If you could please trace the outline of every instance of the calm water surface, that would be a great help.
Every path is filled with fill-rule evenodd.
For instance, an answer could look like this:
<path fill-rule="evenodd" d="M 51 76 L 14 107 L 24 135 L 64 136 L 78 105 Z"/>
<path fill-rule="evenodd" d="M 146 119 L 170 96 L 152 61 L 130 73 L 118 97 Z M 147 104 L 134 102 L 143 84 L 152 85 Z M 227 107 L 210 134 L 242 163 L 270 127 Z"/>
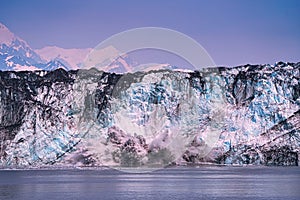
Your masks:
<path fill-rule="evenodd" d="M 214 167 L 184 168 L 180 167 L 178 168 L 169 168 L 149 173 L 138 174 L 121 172 L 109 169 L 103 170 L 6 170 L 0 171 L 0 200 L 18 199 L 22 200 L 43 199 L 102 199 L 114 200 L 112 199 L 128 200 L 141 199 L 145 200 L 154 199 L 174 200 L 179 199 L 204 199 L 208 200 L 215 199 L 251 199 L 280 200 L 278 199 L 296 200 L 300 200 L 300 167 Z"/>

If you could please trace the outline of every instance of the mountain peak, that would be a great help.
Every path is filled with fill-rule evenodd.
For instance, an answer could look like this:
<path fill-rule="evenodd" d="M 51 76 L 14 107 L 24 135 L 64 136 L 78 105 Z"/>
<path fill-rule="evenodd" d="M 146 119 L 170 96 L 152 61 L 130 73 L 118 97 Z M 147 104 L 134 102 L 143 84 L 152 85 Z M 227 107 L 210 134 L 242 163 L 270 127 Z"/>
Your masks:
<path fill-rule="evenodd" d="M 18 37 L 13 33 L 4 25 L 0 22 L 0 54 L 1 58 L 0 63 L 0 70 L 34 70 L 38 68 L 37 65 L 44 64 L 44 62 L 37 53 L 32 50 L 30 46 L 23 40 Z"/>
<path fill-rule="evenodd" d="M 4 44 L 9 45 L 16 39 L 16 37 L 4 24 L 0 23 L 0 44 Z"/>

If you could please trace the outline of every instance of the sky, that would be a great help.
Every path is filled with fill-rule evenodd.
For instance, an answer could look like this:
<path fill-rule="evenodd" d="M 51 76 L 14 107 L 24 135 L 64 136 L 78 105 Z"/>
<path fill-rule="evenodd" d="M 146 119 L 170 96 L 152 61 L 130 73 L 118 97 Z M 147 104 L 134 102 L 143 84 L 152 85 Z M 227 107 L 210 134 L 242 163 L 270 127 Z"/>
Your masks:
<path fill-rule="evenodd" d="M 181 1 L 177 0 L 162 1 L 154 0 L 149 1 L 143 0 L 112 0 L 108 1 L 86 0 L 47 0 L 43 1 L 37 0 L 0 0 L 0 22 L 4 24 L 14 33 L 29 43 L 31 47 L 35 49 L 53 45 L 65 48 L 92 48 L 112 35 L 129 29 L 141 27 L 162 27 L 172 29 L 183 33 L 193 38 L 206 49 L 217 65 L 235 66 L 245 64 L 273 64 L 277 61 L 300 62 L 300 0 L 212 0 L 208 1 L 194 0 Z"/>

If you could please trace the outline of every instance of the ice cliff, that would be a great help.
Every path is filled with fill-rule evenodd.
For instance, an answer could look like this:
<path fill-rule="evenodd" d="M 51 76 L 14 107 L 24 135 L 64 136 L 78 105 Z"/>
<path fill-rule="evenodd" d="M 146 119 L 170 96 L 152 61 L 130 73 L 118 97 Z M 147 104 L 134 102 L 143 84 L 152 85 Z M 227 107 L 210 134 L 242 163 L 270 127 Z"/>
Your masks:
<path fill-rule="evenodd" d="M 222 67 L 205 69 L 193 72 L 185 72 L 164 70 L 130 73 L 122 75 L 102 72 L 95 69 L 87 70 L 67 71 L 60 69 L 53 71 L 16 72 L 8 71 L 0 72 L 0 167 L 34 167 L 55 165 L 64 166 L 122 166 L 126 167 L 157 166 L 165 166 L 170 164 L 209 163 L 223 164 L 286 165 L 299 165 L 300 129 L 300 63 L 286 63 L 280 62 L 273 65 L 248 65 L 231 68 Z"/>

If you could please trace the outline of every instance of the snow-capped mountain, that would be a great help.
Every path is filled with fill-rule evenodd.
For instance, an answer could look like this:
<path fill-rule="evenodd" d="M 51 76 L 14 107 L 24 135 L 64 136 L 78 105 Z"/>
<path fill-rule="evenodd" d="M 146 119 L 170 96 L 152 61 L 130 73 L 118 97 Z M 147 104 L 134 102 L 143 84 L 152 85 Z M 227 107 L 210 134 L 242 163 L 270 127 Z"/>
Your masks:
<path fill-rule="evenodd" d="M 82 67 L 85 69 L 96 68 L 101 71 L 109 72 L 114 73 L 121 73 L 132 72 L 133 68 L 136 64 L 136 62 L 134 61 L 126 54 L 121 53 L 119 50 L 112 46 L 107 46 L 109 47 L 101 48 L 97 48 L 97 47 L 90 52 L 85 60 Z"/>
<path fill-rule="evenodd" d="M 71 69 L 70 68 L 68 64 L 69 63 L 67 63 L 63 60 L 57 58 L 53 60 L 51 60 L 48 62 L 43 66 L 43 70 L 52 71 L 58 69 L 63 69 L 67 71 Z"/>
<path fill-rule="evenodd" d="M 20 38 L 16 36 L 11 32 L 9 30 L 6 26 L 0 23 L 0 70 L 15 70 L 30 69 L 35 70 L 33 69 L 38 69 L 37 64 L 43 63 L 43 61 L 37 53 L 31 49 L 29 45 L 23 40 Z"/>
<path fill-rule="evenodd" d="M 53 71 L 19 72 L 0 72 L 0 166 L 5 167 L 34 167 L 58 165 L 63 166 L 93 166 L 130 167 L 160 167 L 173 163 L 181 164 L 198 163 L 272 165 L 299 165 L 300 145 L 300 63 L 286 63 L 280 62 L 273 65 L 248 65 L 231 68 L 211 68 L 193 72 L 163 70 L 122 74 L 106 73 L 93 69 L 89 70 L 67 71 L 60 69 Z"/>
<path fill-rule="evenodd" d="M 162 69 L 174 69 L 174 67 L 167 64 L 145 65 L 141 65 L 132 59 L 127 55 L 118 56 L 120 52 L 112 46 L 102 49 L 93 49 L 88 48 L 84 49 L 66 49 L 54 46 L 45 47 L 41 49 L 34 50 L 23 40 L 14 34 L 4 25 L 0 23 L 0 70 L 7 71 L 11 70 L 18 71 L 50 70 L 54 70 L 60 68 L 67 70 L 74 70 L 83 68 L 87 69 L 94 67 L 105 72 L 118 73 L 123 73 L 141 71 L 146 71 Z M 99 58 L 106 58 L 103 60 L 106 65 L 101 62 L 99 64 Z"/>
<path fill-rule="evenodd" d="M 77 50 L 76 49 L 66 50 L 56 47 L 47 47 L 36 51 L 31 48 L 25 41 L 14 34 L 4 25 L 0 23 L 0 70 L 5 71 L 23 71 L 46 70 L 54 70 L 60 68 L 67 70 L 78 68 L 77 64 L 83 61 L 89 49 Z"/>
<path fill-rule="evenodd" d="M 91 48 L 81 49 L 66 49 L 54 46 L 49 46 L 41 49 L 36 49 L 35 52 L 37 52 L 41 57 L 42 58 L 47 61 L 56 60 L 58 59 L 65 63 L 65 65 L 69 67 L 71 69 L 77 69 L 81 67 L 81 65 L 85 59 L 86 57 L 92 49 Z"/>

